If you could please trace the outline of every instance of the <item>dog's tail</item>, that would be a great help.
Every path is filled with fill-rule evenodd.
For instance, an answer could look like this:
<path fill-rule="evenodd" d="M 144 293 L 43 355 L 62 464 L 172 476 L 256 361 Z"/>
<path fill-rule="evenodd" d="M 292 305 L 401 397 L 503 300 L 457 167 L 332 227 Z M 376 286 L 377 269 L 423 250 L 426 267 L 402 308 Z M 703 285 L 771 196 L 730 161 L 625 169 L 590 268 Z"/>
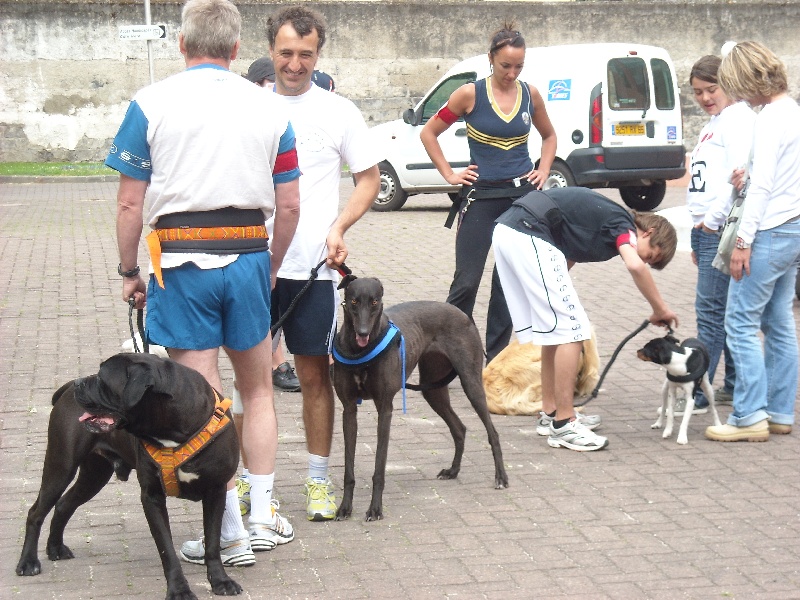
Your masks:
<path fill-rule="evenodd" d="M 414 384 L 407 382 L 405 383 L 405 387 L 410 390 L 423 392 L 431 389 L 435 389 L 443 387 L 454 381 L 457 376 L 455 369 L 451 369 L 451 371 L 445 376 L 437 381 L 426 384 Z"/>

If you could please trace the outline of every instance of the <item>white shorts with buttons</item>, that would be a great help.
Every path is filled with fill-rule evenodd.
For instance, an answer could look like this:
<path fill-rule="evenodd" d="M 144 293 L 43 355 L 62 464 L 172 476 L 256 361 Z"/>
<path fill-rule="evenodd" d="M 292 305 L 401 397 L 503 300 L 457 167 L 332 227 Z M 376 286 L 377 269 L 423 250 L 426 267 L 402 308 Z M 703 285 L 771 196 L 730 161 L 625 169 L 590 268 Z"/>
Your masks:
<path fill-rule="evenodd" d="M 591 339 L 590 322 L 573 286 L 567 267 L 567 262 L 563 253 L 547 241 L 515 230 L 505 225 L 496 224 L 493 235 L 493 245 L 496 265 L 517 338 L 520 343 L 534 343 L 538 345 L 557 345 Z"/>

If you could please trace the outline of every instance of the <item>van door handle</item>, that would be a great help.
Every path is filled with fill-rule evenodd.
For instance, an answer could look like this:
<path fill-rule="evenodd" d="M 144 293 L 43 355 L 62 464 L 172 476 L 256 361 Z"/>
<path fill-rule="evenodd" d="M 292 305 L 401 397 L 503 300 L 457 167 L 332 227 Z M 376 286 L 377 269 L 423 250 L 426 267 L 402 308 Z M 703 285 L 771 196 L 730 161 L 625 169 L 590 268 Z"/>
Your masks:
<path fill-rule="evenodd" d="M 455 132 L 455 136 L 460 137 L 466 137 L 467 133 L 467 131 L 465 127 L 464 127 L 457 129 Z"/>

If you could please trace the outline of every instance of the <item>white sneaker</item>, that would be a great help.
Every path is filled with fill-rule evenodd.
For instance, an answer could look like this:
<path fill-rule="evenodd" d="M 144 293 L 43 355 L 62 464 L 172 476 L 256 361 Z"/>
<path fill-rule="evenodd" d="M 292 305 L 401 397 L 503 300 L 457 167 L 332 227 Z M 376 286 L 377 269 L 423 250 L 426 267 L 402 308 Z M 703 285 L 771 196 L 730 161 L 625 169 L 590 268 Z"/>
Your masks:
<path fill-rule="evenodd" d="M 601 425 L 601 417 L 598 415 L 588 415 L 581 413 L 576 413 L 576 420 L 578 421 L 590 430 L 594 430 Z M 542 411 L 538 420 L 537 421 L 536 433 L 541 436 L 548 436 L 550 433 L 550 425 L 554 419 Z"/>
<path fill-rule="evenodd" d="M 294 535 L 293 528 L 286 518 L 281 516 L 277 511 L 280 506 L 278 500 L 272 498 L 271 503 L 272 513 L 275 519 L 274 524 L 249 523 L 250 545 L 253 551 L 268 551 L 274 549 L 277 545 L 289 543 L 294 539 Z"/>
<path fill-rule="evenodd" d="M 253 553 L 248 538 L 228 541 L 221 540 L 221 549 L 220 554 L 223 565 L 227 567 L 232 566 L 250 566 L 255 564 L 255 557 Z M 183 543 L 180 551 L 180 555 L 183 560 L 195 564 L 205 564 L 205 551 L 204 538 L 200 538 L 202 539 L 189 541 Z"/>
<path fill-rule="evenodd" d="M 557 429 L 556 429 L 551 422 L 548 440 L 548 445 L 552 447 L 564 447 L 578 451 L 593 451 L 602 449 L 608 446 L 608 439 L 592 432 L 589 428 L 582 424 L 576 419 Z"/>

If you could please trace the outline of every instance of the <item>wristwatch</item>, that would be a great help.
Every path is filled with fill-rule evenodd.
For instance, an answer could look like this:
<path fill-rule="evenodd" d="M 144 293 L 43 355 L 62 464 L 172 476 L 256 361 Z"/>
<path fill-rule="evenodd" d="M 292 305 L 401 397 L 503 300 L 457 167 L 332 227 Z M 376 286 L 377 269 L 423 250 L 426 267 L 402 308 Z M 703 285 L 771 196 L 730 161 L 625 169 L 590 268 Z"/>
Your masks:
<path fill-rule="evenodd" d="M 751 244 L 749 243 L 744 242 L 743 238 L 737 237 L 735 245 L 737 249 L 746 249 L 750 248 Z"/>
<path fill-rule="evenodd" d="M 121 277 L 125 278 L 129 278 L 136 277 L 140 272 L 140 266 L 138 265 L 132 269 L 127 271 L 122 271 L 121 262 L 118 266 L 118 273 Z"/>

